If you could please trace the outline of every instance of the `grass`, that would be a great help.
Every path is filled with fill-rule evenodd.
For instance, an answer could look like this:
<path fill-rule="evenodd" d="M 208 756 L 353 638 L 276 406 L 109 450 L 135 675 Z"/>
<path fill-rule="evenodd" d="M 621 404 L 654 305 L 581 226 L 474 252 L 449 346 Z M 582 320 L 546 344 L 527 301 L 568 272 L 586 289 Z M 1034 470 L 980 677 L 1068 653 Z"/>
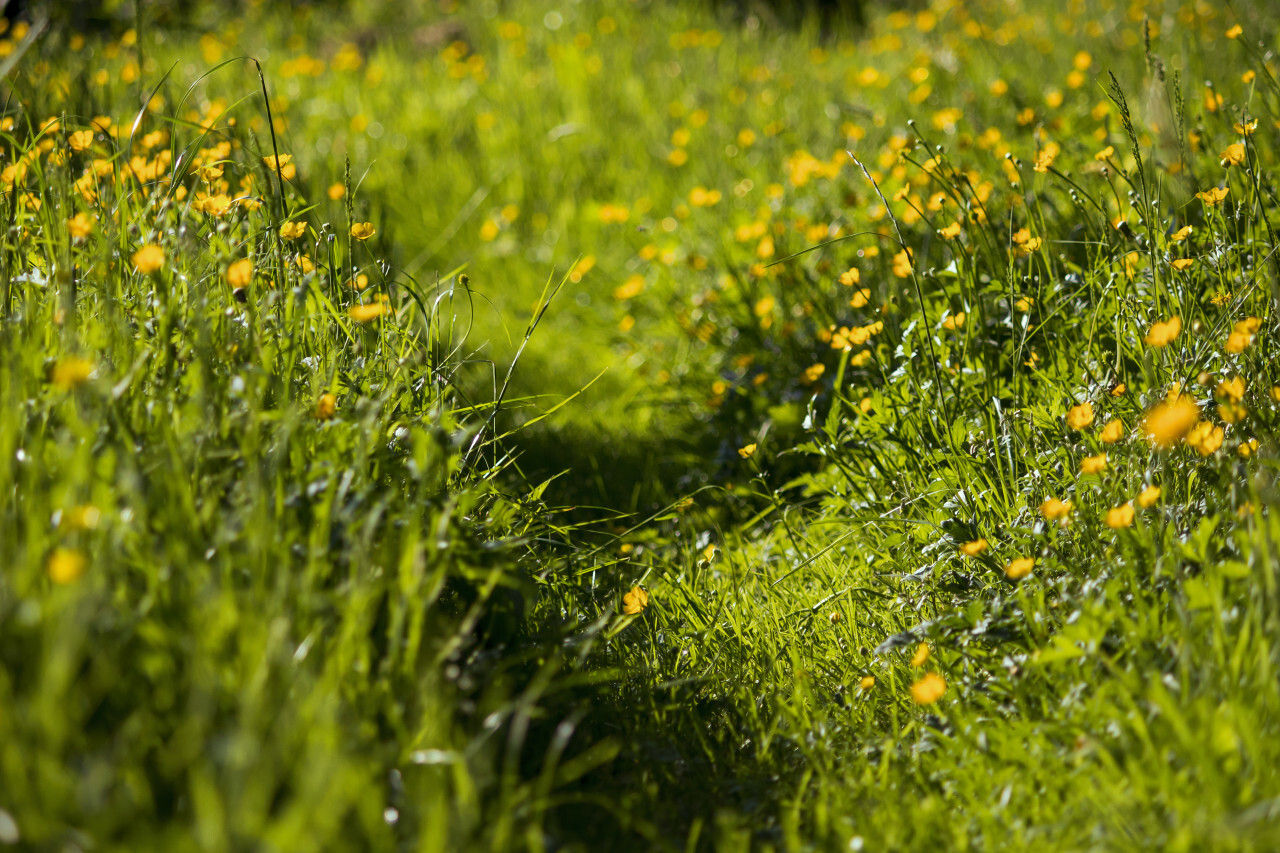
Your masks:
<path fill-rule="evenodd" d="M 81 31 L 68 17 L 11 24 L 0 44 L 6 67 L 0 291 L 0 841 L 44 849 L 909 849 L 1270 850 L 1280 832 L 1277 555 L 1274 158 L 1280 103 L 1266 6 L 1068 4 L 1051 10 L 987 0 L 869 12 L 865 29 L 783 28 L 763 7 L 736 17 L 698 4 L 282 7 L 133 7 Z"/>

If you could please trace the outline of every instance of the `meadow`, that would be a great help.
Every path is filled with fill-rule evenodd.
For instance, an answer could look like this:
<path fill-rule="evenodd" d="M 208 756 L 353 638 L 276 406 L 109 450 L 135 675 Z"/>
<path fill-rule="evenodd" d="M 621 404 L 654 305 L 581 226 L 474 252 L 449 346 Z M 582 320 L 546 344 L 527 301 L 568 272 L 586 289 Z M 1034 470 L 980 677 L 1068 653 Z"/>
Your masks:
<path fill-rule="evenodd" d="M 867 5 L 859 19 L 781 13 L 769 4 L 656 1 L 54 4 L 0 22 L 0 607 L 0 845 L 33 850 L 1273 850 L 1280 845 L 1280 530 L 1276 479 L 1280 375 L 1272 344 L 1280 286 L 1274 171 L 1280 120 L 1275 8 L 1266 3 L 979 0 Z"/>

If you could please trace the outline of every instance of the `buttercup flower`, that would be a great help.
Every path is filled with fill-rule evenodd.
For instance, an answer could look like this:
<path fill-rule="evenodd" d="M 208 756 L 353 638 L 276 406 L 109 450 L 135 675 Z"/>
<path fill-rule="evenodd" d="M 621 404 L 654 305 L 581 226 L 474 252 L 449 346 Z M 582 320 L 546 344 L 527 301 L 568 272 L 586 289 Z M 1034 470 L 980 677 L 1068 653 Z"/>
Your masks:
<path fill-rule="evenodd" d="M 623 602 L 624 606 L 622 611 L 627 615 L 635 615 L 640 613 L 649 605 L 649 595 L 643 588 L 636 586 L 624 595 Z"/>
<path fill-rule="evenodd" d="M 1175 316 L 1166 321 L 1158 321 L 1152 325 L 1151 329 L 1143 339 L 1146 344 L 1155 348 L 1161 348 L 1167 345 L 1177 338 L 1180 333 L 1182 325 L 1180 317 Z"/>
<path fill-rule="evenodd" d="M 133 266 L 141 273 L 146 274 L 153 273 L 161 269 L 165 260 L 164 250 L 160 246 L 153 244 L 149 244 L 138 250 L 132 257 Z"/>
<path fill-rule="evenodd" d="M 1184 395 L 1177 395 L 1172 399 L 1159 404 L 1152 408 L 1145 417 L 1142 425 L 1143 431 L 1151 443 L 1158 448 L 1163 449 L 1171 447 L 1181 441 L 1195 424 L 1199 416 L 1199 407 Z"/>
<path fill-rule="evenodd" d="M 1094 419 L 1093 407 L 1089 401 L 1069 409 L 1066 416 L 1067 425 L 1073 430 L 1079 431 L 1085 429 L 1093 423 Z"/>
<path fill-rule="evenodd" d="M 945 680 L 940 676 L 934 673 L 929 673 L 924 676 L 911 687 L 912 698 L 915 703 L 921 705 L 928 705 L 936 703 L 945 694 L 947 687 Z"/>
<path fill-rule="evenodd" d="M 234 262 L 228 267 L 226 278 L 229 285 L 233 288 L 247 287 L 251 281 L 252 277 L 253 267 L 251 260 L 245 258 Z"/>
<path fill-rule="evenodd" d="M 1008 578 L 1012 580 L 1020 580 L 1028 576 L 1032 572 L 1035 561 L 1033 558 L 1016 558 L 1009 563 L 1005 569 L 1005 573 Z"/>
<path fill-rule="evenodd" d="M 48 559 L 46 567 L 49 577 L 55 584 L 62 585 L 70 584 L 80 578 L 88 568 L 88 560 L 84 553 L 76 549 L 59 547 L 53 550 Z"/>
<path fill-rule="evenodd" d="M 1136 499 L 1138 506 L 1144 509 L 1148 509 L 1157 503 L 1161 495 L 1161 488 L 1157 486 L 1148 486 L 1140 493 Z"/>
<path fill-rule="evenodd" d="M 1134 509 L 1132 504 L 1126 504 L 1108 510 L 1106 517 L 1106 522 L 1107 526 L 1113 529 L 1119 529 L 1128 527 L 1132 524 L 1134 517 Z"/>
<path fill-rule="evenodd" d="M 324 393 L 317 400 L 315 411 L 315 419 L 325 421 L 330 420 L 335 416 L 337 407 L 337 401 L 335 396 L 331 393 Z"/>

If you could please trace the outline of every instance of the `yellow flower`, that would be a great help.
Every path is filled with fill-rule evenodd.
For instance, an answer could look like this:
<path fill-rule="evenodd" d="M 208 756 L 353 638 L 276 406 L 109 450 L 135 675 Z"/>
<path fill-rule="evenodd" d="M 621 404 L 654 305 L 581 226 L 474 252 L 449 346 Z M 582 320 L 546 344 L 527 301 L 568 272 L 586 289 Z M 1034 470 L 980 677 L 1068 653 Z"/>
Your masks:
<path fill-rule="evenodd" d="M 345 186 L 341 183 L 334 183 L 328 188 L 327 193 L 329 199 L 335 201 L 342 199 L 346 194 Z"/>
<path fill-rule="evenodd" d="M 950 224 L 944 227 L 938 231 L 939 235 L 945 239 L 953 239 L 959 236 L 962 230 L 961 223 L 957 221 Z"/>
<path fill-rule="evenodd" d="M 198 167 L 197 172 L 200 179 L 205 183 L 210 184 L 222 177 L 224 170 L 221 165 L 212 164 Z"/>
<path fill-rule="evenodd" d="M 1124 424 L 1118 419 L 1114 419 L 1105 425 L 1099 435 L 1100 440 L 1104 443 L 1109 444 L 1114 444 L 1122 439 L 1124 432 Z"/>
<path fill-rule="evenodd" d="M 1193 231 L 1193 226 L 1188 225 L 1180 229 L 1172 235 L 1170 239 L 1174 242 L 1180 242 L 1188 237 Z"/>
<path fill-rule="evenodd" d="M 1226 31 L 1224 34 L 1228 39 L 1237 39 L 1243 32 L 1241 25 L 1237 24 Z"/>
<path fill-rule="evenodd" d="M 93 220 L 84 213 L 78 213 L 68 221 L 68 230 L 73 239 L 77 240 L 81 240 L 88 236 L 93 231 L 94 225 Z"/>
<path fill-rule="evenodd" d="M 1238 165 L 1246 161 L 1246 150 L 1244 144 L 1236 142 L 1230 145 L 1219 154 L 1220 165 L 1227 167 Z"/>
<path fill-rule="evenodd" d="M 1149 509 L 1157 503 L 1161 495 L 1162 491 L 1160 487 L 1156 486 L 1148 486 L 1140 493 L 1136 499 L 1139 506 L 1144 509 Z"/>
<path fill-rule="evenodd" d="M 1185 396 L 1180 395 L 1156 405 L 1145 416 L 1142 425 L 1143 432 L 1151 443 L 1158 448 L 1166 449 L 1180 442 L 1195 424 L 1199 416 L 1199 410 L 1196 404 Z"/>
<path fill-rule="evenodd" d="M 1256 317 L 1248 317 L 1234 324 L 1233 329 L 1228 338 L 1226 349 L 1227 353 L 1239 354 L 1249 347 L 1253 340 L 1253 336 L 1260 326 L 1260 320 Z"/>
<path fill-rule="evenodd" d="M 1094 414 L 1091 402 L 1084 403 L 1070 408 L 1066 416 L 1067 425 L 1073 430 L 1079 431 L 1084 429 L 1091 425 L 1094 421 Z"/>
<path fill-rule="evenodd" d="M 1094 160 L 1100 162 L 1106 161 L 1115 154 L 1115 150 L 1113 146 L 1108 146 L 1094 154 Z"/>
<path fill-rule="evenodd" d="M 1210 456 L 1218 450 L 1222 443 L 1224 436 L 1223 429 L 1209 421 L 1199 421 L 1186 435 L 1186 443 L 1203 456 Z"/>
<path fill-rule="evenodd" d="M 1107 466 L 1107 458 L 1106 453 L 1084 458 L 1081 463 L 1081 473 L 1085 475 L 1094 474 L 1098 474 L 1104 471 Z"/>
<path fill-rule="evenodd" d="M 957 312 L 956 314 L 947 316 L 942 322 L 942 328 L 950 330 L 956 330 L 961 328 L 965 325 L 966 316 L 965 312 Z"/>
<path fill-rule="evenodd" d="M 1032 572 L 1035 562 L 1034 558 L 1016 558 L 1009 563 L 1005 569 L 1005 573 L 1008 578 L 1012 580 L 1020 580 L 1028 576 Z"/>
<path fill-rule="evenodd" d="M 1195 260 L 1190 258 L 1180 258 L 1172 261 L 1171 266 L 1176 270 L 1183 271 L 1188 269 L 1195 264 Z"/>
<path fill-rule="evenodd" d="M 335 396 L 331 393 L 323 393 L 317 400 L 314 415 L 316 419 L 324 421 L 330 420 L 335 416 L 337 407 L 337 401 Z"/>
<path fill-rule="evenodd" d="M 192 203 L 192 208 L 201 213 L 215 217 L 224 215 L 230 209 L 231 199 L 225 193 L 211 194 L 199 194 Z"/>
<path fill-rule="evenodd" d="M 1237 449 L 1241 458 L 1248 458 L 1256 452 L 1259 443 L 1256 438 L 1241 442 Z"/>
<path fill-rule="evenodd" d="M 1239 354 L 1245 351 L 1252 342 L 1252 337 L 1249 333 L 1238 330 L 1233 330 L 1229 335 L 1225 348 L 1226 352 L 1233 354 Z"/>
<path fill-rule="evenodd" d="M 282 224 L 279 230 L 281 237 L 286 240 L 294 240 L 303 236 L 306 230 L 306 223 L 299 221 L 290 221 Z"/>
<path fill-rule="evenodd" d="M 1049 498 L 1042 503 L 1040 507 L 1040 511 L 1044 519 L 1052 521 L 1066 518 L 1073 509 L 1073 504 L 1069 501 L 1062 501 L 1056 498 Z"/>
<path fill-rule="evenodd" d="M 369 304 L 362 304 L 352 305 L 348 310 L 349 315 L 353 321 L 359 324 L 367 324 L 381 317 L 388 312 L 387 306 L 382 303 L 373 303 Z"/>
<path fill-rule="evenodd" d="M 353 238 L 362 241 L 366 240 L 375 234 L 376 230 L 370 221 L 361 223 L 356 223 L 351 226 L 350 233 Z"/>
<path fill-rule="evenodd" d="M 1161 348 L 1167 345 L 1177 338 L 1181 330 L 1181 317 L 1175 316 L 1166 321 L 1158 321 L 1154 323 L 1148 333 L 1144 338 L 1144 342 L 1148 345 L 1157 348 Z"/>
<path fill-rule="evenodd" d="M 980 538 L 973 541 L 961 544 L 958 549 L 967 556 L 973 557 L 978 555 L 988 549 L 988 542 L 984 538 Z"/>
<path fill-rule="evenodd" d="M 757 443 L 750 443 L 738 449 L 737 451 L 741 458 L 745 459 L 749 459 L 755 454 L 757 447 Z"/>
<path fill-rule="evenodd" d="M 1218 408 L 1218 413 L 1220 418 L 1224 423 L 1231 424 L 1236 424 L 1241 422 L 1248 416 L 1248 409 L 1244 406 L 1238 403 L 1228 403 L 1221 404 Z"/>
<path fill-rule="evenodd" d="M 852 286 L 860 282 L 860 271 L 856 268 L 851 268 L 843 272 L 839 277 L 839 283 L 845 286 Z"/>
<path fill-rule="evenodd" d="M 252 261 L 246 258 L 235 261 L 228 267 L 226 278 L 229 285 L 233 288 L 238 288 L 247 287 L 251 281 L 253 269 Z"/>
<path fill-rule="evenodd" d="M 623 599 L 624 605 L 623 610 L 625 615 L 635 615 L 640 613 L 649 605 L 649 596 L 647 592 L 639 586 L 635 586 L 629 592 L 625 594 Z"/>
<path fill-rule="evenodd" d="M 821 363 L 816 363 L 803 371 L 802 378 L 805 384 L 813 384 L 822 376 L 825 371 L 825 365 Z"/>
<path fill-rule="evenodd" d="M 49 371 L 49 382 L 56 387 L 65 390 L 69 390 L 79 387 L 90 379 L 96 367 L 92 361 L 78 357 L 70 357 L 59 360 Z"/>
<path fill-rule="evenodd" d="M 1222 202 L 1229 193 L 1229 188 L 1225 187 L 1213 188 L 1196 194 L 1197 197 L 1208 206 L 1213 206 Z"/>
<path fill-rule="evenodd" d="M 867 675 L 863 677 L 860 682 L 860 688 L 864 691 L 869 691 L 875 686 L 876 680 L 874 676 Z"/>
<path fill-rule="evenodd" d="M 869 288 L 862 288 L 854 292 L 854 293 L 849 303 L 852 308 L 860 308 L 865 306 L 869 303 L 871 294 Z"/>
<path fill-rule="evenodd" d="M 54 583 L 61 585 L 69 584 L 80 578 L 88 568 L 88 559 L 84 553 L 76 549 L 57 547 L 51 553 L 47 561 L 47 572 Z"/>
<path fill-rule="evenodd" d="M 1108 527 L 1112 529 L 1119 529 L 1128 527 L 1132 524 L 1134 517 L 1134 509 L 1132 504 L 1126 504 L 1108 510 L 1105 521 Z"/>
<path fill-rule="evenodd" d="M 927 643 L 922 642 L 917 647 L 913 655 L 910 665 L 915 668 L 923 666 L 928 660 L 930 656 L 930 649 Z"/>
<path fill-rule="evenodd" d="M 1249 120 L 1243 123 L 1237 122 L 1233 124 L 1233 130 L 1238 134 L 1242 136 L 1251 136 L 1257 127 L 1257 120 Z M 1247 80 L 1243 82 L 1251 82 Z"/>
<path fill-rule="evenodd" d="M 69 145 L 73 151 L 80 152 L 88 150 L 93 145 L 94 133 L 92 130 L 82 130 L 71 133 L 68 138 Z"/>
<path fill-rule="evenodd" d="M 1047 173 L 1060 150 L 1060 146 L 1053 142 L 1049 142 L 1037 155 L 1033 168 L 1036 173 Z"/>
<path fill-rule="evenodd" d="M 132 262 L 135 268 L 142 274 L 148 274 L 153 273 L 161 269 L 165 261 L 165 252 L 159 245 L 149 244 L 138 250 L 132 257 Z"/>
<path fill-rule="evenodd" d="M 598 212 L 598 217 L 600 222 L 606 224 L 619 224 L 627 222 L 630 216 L 630 212 L 628 208 L 621 205 L 609 203 L 601 206 Z"/>
<path fill-rule="evenodd" d="M 940 676 L 934 673 L 928 673 L 911 686 L 911 693 L 914 703 L 921 705 L 930 705 L 936 703 L 945 694 L 947 687 L 945 680 Z"/>
<path fill-rule="evenodd" d="M 275 155 L 264 157 L 263 161 L 267 167 L 273 171 L 278 171 L 279 175 L 285 180 L 292 180 L 296 174 L 296 168 L 292 161 L 292 155 L 288 154 L 282 154 L 277 158 Z"/>
<path fill-rule="evenodd" d="M 1245 391 L 1245 385 L 1243 377 L 1236 376 L 1235 378 L 1221 381 L 1217 387 L 1216 392 L 1219 397 L 1234 402 L 1240 402 L 1243 398 Z"/>
<path fill-rule="evenodd" d="M 1121 397 L 1127 392 L 1127 386 L 1122 382 L 1117 382 L 1109 391 L 1110 396 L 1115 397 Z"/>
<path fill-rule="evenodd" d="M 910 250 L 904 250 L 895 254 L 892 264 L 892 271 L 894 275 L 900 278 L 907 278 L 911 276 L 912 272 L 912 260 Z"/>

